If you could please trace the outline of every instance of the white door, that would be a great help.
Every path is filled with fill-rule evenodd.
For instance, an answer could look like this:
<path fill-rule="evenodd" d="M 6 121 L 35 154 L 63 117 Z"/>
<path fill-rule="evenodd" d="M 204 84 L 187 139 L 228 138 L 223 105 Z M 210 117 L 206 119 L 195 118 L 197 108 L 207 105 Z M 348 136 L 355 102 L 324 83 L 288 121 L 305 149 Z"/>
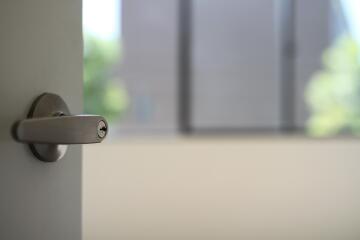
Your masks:
<path fill-rule="evenodd" d="M 2 0 L 0 4 L 0 153 L 0 239 L 9 240 L 77 240 L 81 239 L 81 146 L 71 146 L 63 159 L 53 163 L 47 163 L 37 160 L 30 151 L 27 145 L 16 142 L 10 134 L 11 128 L 15 121 L 25 118 L 32 102 L 36 97 L 44 92 L 51 92 L 60 95 L 67 103 L 72 113 L 82 113 L 82 55 L 81 0 Z"/>

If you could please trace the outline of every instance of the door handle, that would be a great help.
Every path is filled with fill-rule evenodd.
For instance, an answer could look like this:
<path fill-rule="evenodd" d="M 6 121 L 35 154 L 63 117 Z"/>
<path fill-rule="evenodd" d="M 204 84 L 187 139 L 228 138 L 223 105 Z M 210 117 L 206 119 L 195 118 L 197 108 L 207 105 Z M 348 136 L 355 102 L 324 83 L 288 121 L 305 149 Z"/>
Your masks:
<path fill-rule="evenodd" d="M 16 141 L 24 143 L 28 143 L 33 154 L 42 161 L 51 162 L 57 161 L 65 155 L 67 147 L 64 145 L 79 144 L 100 143 L 106 136 L 108 132 L 108 125 L 106 121 L 102 116 L 94 115 L 71 115 L 69 110 L 66 104 L 61 97 L 55 94 L 48 93 L 44 93 L 35 100 L 31 108 L 27 119 L 21 120 L 15 123 L 13 127 L 13 134 Z"/>
<path fill-rule="evenodd" d="M 94 115 L 78 115 L 76 116 L 60 116 L 26 119 L 18 122 L 16 129 L 16 138 L 19 142 L 28 143 L 57 144 L 62 144 L 66 145 L 73 144 L 81 144 L 98 143 L 102 141 L 106 134 L 107 126 L 103 117 Z"/>

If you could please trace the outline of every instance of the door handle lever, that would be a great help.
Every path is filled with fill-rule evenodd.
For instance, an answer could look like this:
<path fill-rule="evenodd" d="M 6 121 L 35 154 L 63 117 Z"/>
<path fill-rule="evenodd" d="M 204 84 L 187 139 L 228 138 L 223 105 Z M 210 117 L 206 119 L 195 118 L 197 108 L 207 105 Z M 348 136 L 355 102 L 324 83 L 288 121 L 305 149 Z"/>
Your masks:
<path fill-rule="evenodd" d="M 102 116 L 94 115 L 71 115 L 66 104 L 60 96 L 49 93 L 45 93 L 40 96 L 34 101 L 27 119 L 21 120 L 15 123 L 13 127 L 13 134 L 15 139 L 19 142 L 28 143 L 34 155 L 43 161 L 50 162 L 56 161 L 63 157 L 66 151 L 66 145 L 75 144 L 79 144 L 100 143 L 106 137 L 108 130 L 108 126 L 106 120 Z"/>
<path fill-rule="evenodd" d="M 26 119 L 18 122 L 16 128 L 16 138 L 19 142 L 28 143 L 57 144 L 62 144 L 66 145 L 73 144 L 81 144 L 98 143 L 102 141 L 106 134 L 107 128 L 106 122 L 103 117 L 94 115 L 79 115 L 75 116 L 61 116 Z"/>

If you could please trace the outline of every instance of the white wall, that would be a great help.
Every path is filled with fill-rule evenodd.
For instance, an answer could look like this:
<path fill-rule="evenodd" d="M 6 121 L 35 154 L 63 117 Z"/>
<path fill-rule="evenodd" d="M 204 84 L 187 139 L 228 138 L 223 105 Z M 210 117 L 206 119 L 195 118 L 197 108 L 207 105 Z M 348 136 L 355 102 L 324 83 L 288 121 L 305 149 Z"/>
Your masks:
<path fill-rule="evenodd" d="M 311 240 L 326 239 L 347 240 L 360 238 L 360 143 L 355 140 L 327 140 L 319 141 L 300 138 L 279 138 L 200 139 L 168 139 L 132 141 L 84 147 L 83 202 L 83 220 L 84 240 L 116 239 L 129 240 L 152 239 L 181 240 L 218 239 L 262 239 Z"/>

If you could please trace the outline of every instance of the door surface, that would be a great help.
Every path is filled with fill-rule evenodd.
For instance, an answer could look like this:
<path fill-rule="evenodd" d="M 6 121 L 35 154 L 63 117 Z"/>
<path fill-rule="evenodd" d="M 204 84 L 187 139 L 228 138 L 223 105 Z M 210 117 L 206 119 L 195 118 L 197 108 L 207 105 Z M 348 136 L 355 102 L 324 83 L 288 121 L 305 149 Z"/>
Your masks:
<path fill-rule="evenodd" d="M 52 92 L 61 95 L 67 103 L 72 113 L 82 113 L 82 44 L 81 21 L 81 0 L 16 0 L 5 0 L 0 2 L 0 132 L 0 239 L 9 240 L 27 239 L 32 240 L 76 240 L 81 239 L 81 146 L 71 146 L 63 159 L 54 163 L 45 163 L 38 160 L 33 156 L 26 145 L 15 142 L 12 137 L 10 132 L 12 124 L 17 120 L 25 118 L 32 102 L 37 96 L 44 92 Z"/>

